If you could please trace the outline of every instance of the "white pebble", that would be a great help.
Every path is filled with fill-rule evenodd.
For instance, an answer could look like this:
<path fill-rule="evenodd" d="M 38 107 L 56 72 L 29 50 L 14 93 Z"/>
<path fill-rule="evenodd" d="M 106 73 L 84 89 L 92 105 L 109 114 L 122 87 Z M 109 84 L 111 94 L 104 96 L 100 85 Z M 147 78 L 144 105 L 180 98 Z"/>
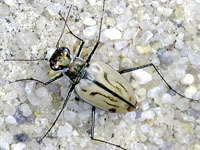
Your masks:
<path fill-rule="evenodd" d="M 27 95 L 28 100 L 32 105 L 36 106 L 41 105 L 41 99 L 35 95 L 33 94 L 29 94 L 31 95 Z"/>
<path fill-rule="evenodd" d="M 200 111 L 200 103 L 191 103 L 191 108 L 192 108 L 197 111 Z"/>
<path fill-rule="evenodd" d="M 146 94 L 146 89 L 144 88 L 137 88 L 135 91 L 138 96 L 145 96 Z"/>
<path fill-rule="evenodd" d="M 89 118 L 91 115 L 91 110 L 88 110 L 84 111 L 78 114 L 78 116 L 80 120 L 84 120 L 89 119 Z"/>
<path fill-rule="evenodd" d="M 73 129 L 73 128 L 69 123 L 65 123 L 65 125 L 63 126 L 59 126 L 57 134 L 58 137 L 67 137 L 65 136 L 69 135 L 69 133 L 71 133 Z"/>
<path fill-rule="evenodd" d="M 87 38 L 90 39 L 94 38 L 98 30 L 98 27 L 96 26 L 90 26 L 92 27 L 88 27 L 83 31 L 83 35 Z"/>
<path fill-rule="evenodd" d="M 28 104 L 24 103 L 20 106 L 20 109 L 23 113 L 24 116 L 28 116 L 32 114 L 32 112 Z"/>
<path fill-rule="evenodd" d="M 7 5 L 11 6 L 15 5 L 15 1 L 13 0 L 4 0 L 4 1 Z"/>
<path fill-rule="evenodd" d="M 5 95 L 4 100 L 10 100 L 15 99 L 19 96 L 17 96 L 17 93 L 16 93 L 12 91 L 13 92 L 9 92 Z"/>
<path fill-rule="evenodd" d="M 47 51 L 46 58 L 49 59 L 50 59 L 50 58 L 55 51 L 55 49 L 53 48 L 48 48 L 46 49 Z"/>
<path fill-rule="evenodd" d="M 20 143 L 16 143 L 18 144 L 12 144 L 11 146 L 11 150 L 26 150 L 26 144 Z"/>
<path fill-rule="evenodd" d="M 119 30 L 115 28 L 110 28 L 112 29 L 108 29 L 103 32 L 103 34 L 111 40 L 114 40 L 121 39 L 122 35 L 122 34 Z"/>
<path fill-rule="evenodd" d="M 178 108 L 182 111 L 184 111 L 188 109 L 189 107 L 189 100 L 185 98 L 181 98 L 183 99 L 176 100 L 175 104 L 177 108 Z"/>
<path fill-rule="evenodd" d="M 13 140 L 13 134 L 12 136 L 11 132 L 7 132 L 7 130 L 3 136 L 4 140 L 8 143 L 11 144 Z"/>
<path fill-rule="evenodd" d="M 45 87 L 41 87 L 37 89 L 36 92 L 37 96 L 41 98 L 49 97 L 48 96 L 48 91 Z"/>
<path fill-rule="evenodd" d="M 148 133 L 150 130 L 150 126 L 145 124 L 143 124 L 143 126 L 142 124 L 140 128 L 143 133 Z"/>
<path fill-rule="evenodd" d="M 162 102 L 164 103 L 168 103 L 172 102 L 172 96 L 170 94 L 166 93 L 165 92 L 162 96 Z"/>
<path fill-rule="evenodd" d="M 37 44 L 38 40 L 36 33 L 32 32 L 18 32 L 16 36 L 17 46 L 18 44 L 19 48 L 24 49 L 25 47 L 28 48 L 32 46 Z"/>
<path fill-rule="evenodd" d="M 54 149 L 52 144 L 48 143 L 45 147 L 45 148 L 41 150 L 53 150 Z"/>
<path fill-rule="evenodd" d="M 152 75 L 142 69 L 138 69 L 140 70 L 136 70 L 132 72 L 132 75 L 135 79 L 137 81 L 141 84 L 145 84 L 150 82 L 151 80 L 152 82 Z"/>
<path fill-rule="evenodd" d="M 87 17 L 86 17 L 83 22 L 83 24 L 87 25 L 88 26 L 92 26 L 96 25 L 96 21 L 94 19 Z"/>
<path fill-rule="evenodd" d="M 151 110 L 148 110 L 141 113 L 141 118 L 145 120 L 147 119 L 151 119 L 155 117 L 155 112 Z"/>
<path fill-rule="evenodd" d="M 193 83 L 194 82 L 194 78 L 192 74 L 187 74 L 181 79 L 181 83 L 187 85 L 189 85 Z"/>
<path fill-rule="evenodd" d="M 96 0 L 88 0 L 88 1 L 92 7 L 93 6 L 96 4 Z"/>
<path fill-rule="evenodd" d="M 158 6 L 157 10 L 160 14 L 166 17 L 168 17 L 172 14 L 173 10 L 169 8 L 159 7 Z"/>
<path fill-rule="evenodd" d="M 124 117 L 125 121 L 128 123 L 133 122 L 135 120 L 136 116 L 136 112 L 134 111 L 130 112 L 127 112 Z"/>
<path fill-rule="evenodd" d="M 116 50 L 120 50 L 126 47 L 127 47 L 128 43 L 127 41 L 118 41 L 120 42 L 115 42 L 115 46 Z"/>
<path fill-rule="evenodd" d="M 119 4 L 115 7 L 114 12 L 117 14 L 122 14 L 124 11 L 126 7 L 126 3 L 125 2 L 121 0 Z"/>
<path fill-rule="evenodd" d="M 38 20 L 36 22 L 36 26 L 38 30 L 44 30 L 45 28 L 45 26 L 47 22 L 46 18 L 44 16 L 40 16 Z"/>
<path fill-rule="evenodd" d="M 5 118 L 5 122 L 9 124 L 15 124 L 16 123 L 16 119 L 12 116 L 8 116 Z"/>
<path fill-rule="evenodd" d="M 57 3 L 55 4 L 53 4 L 49 6 L 46 8 L 48 12 L 51 16 L 57 15 L 61 9 L 62 8 L 61 4 Z"/>
<path fill-rule="evenodd" d="M 0 4 L 0 16 L 5 16 L 9 15 L 10 11 L 8 6 L 3 4 Z"/>
<path fill-rule="evenodd" d="M 66 121 L 73 122 L 75 119 L 77 114 L 75 112 L 71 111 L 65 111 L 63 114 Z"/>
<path fill-rule="evenodd" d="M 152 50 L 151 46 L 148 44 L 149 45 L 136 46 L 136 51 L 139 52 L 137 53 L 141 55 L 146 54 L 151 52 Z"/>
<path fill-rule="evenodd" d="M 11 116 L 14 115 L 14 114 L 16 110 L 15 106 L 13 105 L 6 105 L 4 109 L 4 115 L 10 116 L 9 115 Z"/>
<path fill-rule="evenodd" d="M 145 44 L 149 43 L 150 39 L 153 37 L 153 33 L 151 31 L 148 31 L 144 32 L 142 36 L 141 36 L 139 40 L 140 42 Z"/>
<path fill-rule="evenodd" d="M 187 87 L 184 92 L 184 95 L 189 98 L 192 98 L 195 93 L 197 92 L 197 88 L 193 85 L 191 85 Z"/>
<path fill-rule="evenodd" d="M 1 127 L 4 123 L 4 118 L 2 117 L 0 117 L 0 125 Z"/>
<path fill-rule="evenodd" d="M 159 87 L 154 87 L 148 91 L 148 97 L 153 98 L 157 97 L 158 96 L 159 96 L 160 91 L 161 93 L 161 88 Z"/>

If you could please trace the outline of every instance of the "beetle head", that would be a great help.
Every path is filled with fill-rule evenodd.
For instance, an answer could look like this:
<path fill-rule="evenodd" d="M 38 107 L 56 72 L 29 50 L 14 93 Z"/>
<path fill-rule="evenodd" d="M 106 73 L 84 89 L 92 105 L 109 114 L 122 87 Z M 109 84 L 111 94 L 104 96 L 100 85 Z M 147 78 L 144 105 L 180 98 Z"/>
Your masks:
<path fill-rule="evenodd" d="M 50 66 L 52 70 L 57 71 L 65 69 L 67 69 L 71 63 L 72 58 L 70 52 L 68 48 L 64 47 L 61 47 L 57 49 L 56 50 L 52 55 L 49 61 L 50 61 Z"/>

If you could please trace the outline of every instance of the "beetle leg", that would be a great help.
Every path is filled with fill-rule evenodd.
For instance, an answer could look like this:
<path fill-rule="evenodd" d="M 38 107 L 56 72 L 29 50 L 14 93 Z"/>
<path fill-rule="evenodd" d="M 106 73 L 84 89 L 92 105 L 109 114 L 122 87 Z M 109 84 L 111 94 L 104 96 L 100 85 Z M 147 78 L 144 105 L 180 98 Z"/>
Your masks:
<path fill-rule="evenodd" d="M 105 6 L 105 0 L 103 2 L 103 7 L 102 14 L 100 22 L 99 32 L 97 41 L 92 51 L 89 55 L 86 61 L 86 63 L 89 63 L 98 46 L 100 42 L 101 28 L 102 30 L 103 17 Z"/>
<path fill-rule="evenodd" d="M 58 119 L 62 113 L 67 104 L 68 101 L 77 83 L 73 84 L 72 85 L 65 100 L 59 113 L 54 121 L 51 126 L 48 130 L 44 135 L 43 137 L 38 139 L 38 141 L 37 139 L 38 143 L 41 143 L 42 141 L 48 134 L 54 126 Z"/>
<path fill-rule="evenodd" d="M 115 144 L 102 140 L 94 138 L 94 133 L 95 119 L 95 109 L 96 109 L 93 105 L 92 107 L 92 120 L 91 133 L 91 138 L 92 140 L 104 143 L 117 147 L 121 149 L 125 150 L 127 150 L 119 145 Z"/>
<path fill-rule="evenodd" d="M 189 98 L 178 92 L 174 89 L 172 87 L 164 78 L 161 73 L 160 73 L 156 67 L 153 63 L 149 63 L 149 64 L 144 65 L 132 68 L 119 71 L 120 74 L 122 74 L 134 71 L 135 70 L 141 69 L 149 67 L 153 67 L 154 69 L 158 74 L 161 78 L 171 91 L 172 91 L 180 96 L 184 98 L 186 98 L 190 100 L 194 100 L 190 98 Z"/>
<path fill-rule="evenodd" d="M 18 82 L 25 81 L 34 81 L 40 83 L 44 85 L 47 85 L 55 81 L 56 80 L 60 79 L 63 75 L 62 73 L 60 74 L 59 75 L 54 77 L 46 82 L 43 82 L 39 80 L 33 78 L 21 79 L 13 81 L 8 82 L 10 83 Z"/>

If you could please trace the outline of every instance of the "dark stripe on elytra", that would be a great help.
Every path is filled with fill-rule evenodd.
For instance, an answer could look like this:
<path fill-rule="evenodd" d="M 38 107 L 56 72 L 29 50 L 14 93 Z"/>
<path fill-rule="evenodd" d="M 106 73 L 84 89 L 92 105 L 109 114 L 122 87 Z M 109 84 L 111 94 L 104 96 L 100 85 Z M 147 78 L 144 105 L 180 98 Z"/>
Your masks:
<path fill-rule="evenodd" d="M 127 89 L 123 86 L 120 82 L 116 81 L 124 90 L 128 93 Z"/>
<path fill-rule="evenodd" d="M 123 91 L 129 92 L 127 90 L 120 82 L 116 81 L 115 82 L 119 84 L 121 87 L 120 89 L 119 87 L 114 85 L 108 80 L 108 76 L 107 73 L 104 73 L 104 77 L 105 79 L 109 84 L 115 88 L 117 88 L 120 93 L 122 94 L 121 88 L 125 90 Z"/>
<path fill-rule="evenodd" d="M 113 102 L 117 102 L 118 101 L 109 96 L 107 96 L 99 92 L 91 92 L 90 95 L 93 96 L 97 95 L 97 94 L 102 96 L 108 99 Z"/>
<path fill-rule="evenodd" d="M 85 89 L 80 89 L 84 92 L 87 92 L 87 90 Z"/>
<path fill-rule="evenodd" d="M 119 92 L 122 93 L 121 89 L 118 87 L 112 84 L 108 79 L 108 75 L 105 71 L 104 74 L 104 79 L 112 86 L 117 89 L 118 89 Z"/>
<path fill-rule="evenodd" d="M 126 100 L 122 97 L 108 88 L 99 82 L 94 79 L 90 76 L 89 75 L 87 72 L 85 72 L 84 79 L 87 79 L 92 82 L 106 91 L 116 97 L 124 102 L 129 105 L 133 107 L 136 107 L 128 101 Z"/>
<path fill-rule="evenodd" d="M 109 102 L 104 101 L 106 104 L 116 108 L 119 108 L 119 106 L 113 104 L 107 103 Z"/>

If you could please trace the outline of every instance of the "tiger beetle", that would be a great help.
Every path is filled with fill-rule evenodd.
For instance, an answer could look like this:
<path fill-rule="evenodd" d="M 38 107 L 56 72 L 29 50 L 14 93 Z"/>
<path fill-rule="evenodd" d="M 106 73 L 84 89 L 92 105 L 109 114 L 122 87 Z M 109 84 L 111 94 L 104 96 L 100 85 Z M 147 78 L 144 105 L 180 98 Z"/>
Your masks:
<path fill-rule="evenodd" d="M 153 67 L 154 69 L 169 88 L 169 89 L 182 97 L 186 97 L 173 89 L 163 77 L 154 64 L 152 63 L 132 68 L 119 71 L 114 70 L 111 66 L 99 61 L 91 61 L 91 57 L 92 58 L 97 48 L 100 43 L 101 32 L 104 12 L 105 8 L 105 0 L 103 0 L 102 14 L 101 16 L 99 30 L 98 34 L 98 38 L 94 47 L 89 55 L 86 60 L 80 58 L 81 51 L 85 42 L 80 38 L 73 33 L 67 23 L 72 6 L 71 4 L 66 18 L 63 18 L 61 14 L 59 13 L 61 17 L 65 23 L 60 36 L 57 42 L 55 51 L 49 59 L 50 67 L 53 70 L 60 73 L 46 82 L 43 82 L 37 79 L 31 78 L 16 80 L 12 82 L 26 81 L 29 80 L 33 81 L 38 82 L 44 85 L 47 85 L 63 77 L 68 77 L 71 82 L 71 86 L 68 93 L 63 105 L 59 113 L 49 129 L 47 131 L 37 142 L 41 142 L 49 133 L 54 126 L 67 104 L 68 101 L 73 91 L 76 91 L 80 98 L 86 102 L 92 105 L 92 115 L 91 120 L 92 124 L 91 129 L 91 139 L 95 141 L 102 142 L 119 148 L 125 150 L 125 148 L 117 144 L 111 143 L 94 137 L 95 115 L 95 109 L 98 108 L 111 113 L 121 113 L 130 112 L 135 110 L 137 106 L 137 102 L 134 96 L 133 92 L 133 88 L 129 82 L 122 75 L 136 70 L 149 67 Z M 64 32 L 66 26 L 70 34 L 80 41 L 80 45 L 75 57 L 72 57 L 72 55 L 67 47 L 59 47 L 59 44 Z M 45 58 L 43 59 L 26 60 L 22 59 L 7 59 L 4 61 L 35 61 L 42 60 L 49 61 Z"/>

